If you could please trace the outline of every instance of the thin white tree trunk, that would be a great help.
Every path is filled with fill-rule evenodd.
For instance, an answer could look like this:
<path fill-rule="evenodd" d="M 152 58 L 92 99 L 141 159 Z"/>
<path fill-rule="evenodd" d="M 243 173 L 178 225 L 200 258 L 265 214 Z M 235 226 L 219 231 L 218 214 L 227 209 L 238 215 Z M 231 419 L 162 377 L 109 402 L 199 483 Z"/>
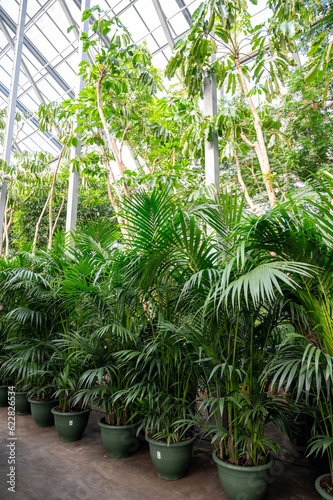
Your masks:
<path fill-rule="evenodd" d="M 255 149 L 261 169 L 266 189 L 271 207 L 275 206 L 277 201 L 276 198 L 272 183 L 272 174 L 270 166 L 265 142 L 262 130 L 260 118 L 252 100 L 248 93 L 249 93 L 246 81 L 238 56 L 235 56 L 235 63 L 241 82 L 242 88 L 254 119 L 254 127 L 256 132 L 257 140 L 253 147 Z"/>
<path fill-rule="evenodd" d="M 101 99 L 101 83 L 105 76 L 105 68 L 101 68 L 100 75 L 97 84 L 96 90 L 97 94 L 97 105 L 100 117 L 103 125 L 103 129 L 107 138 L 110 148 L 113 154 L 121 177 L 125 178 L 124 172 L 126 168 L 122 160 L 121 154 L 121 150 L 118 150 L 115 138 L 112 137 L 109 131 L 108 125 L 104 114 Z M 124 187 L 125 193 L 129 198 L 129 194 L 128 187 L 124 181 Z"/>
<path fill-rule="evenodd" d="M 248 190 L 243 179 L 241 171 L 240 166 L 239 160 L 237 155 L 235 152 L 235 156 L 234 154 L 236 164 L 237 172 L 238 179 L 245 197 L 245 198 L 249 205 L 252 210 L 259 215 L 262 215 L 262 211 L 259 205 L 255 204 L 250 196 L 248 192 Z"/>
<path fill-rule="evenodd" d="M 52 184 L 49 197 L 50 204 L 49 205 L 49 232 L 48 249 L 51 250 L 52 246 L 52 240 L 54 231 L 52 229 L 53 222 L 52 219 L 53 198 L 54 196 L 55 186 L 57 175 L 63 155 L 65 149 L 64 145 L 59 155 L 58 160 L 53 177 Z"/>
<path fill-rule="evenodd" d="M 6 230 L 5 228 L 6 234 L 6 240 L 5 255 L 7 259 L 9 255 L 9 229 L 13 221 L 13 209 L 11 209 L 10 212 L 10 218 L 8 222 L 8 224 L 6 224 Z"/>
<path fill-rule="evenodd" d="M 51 192 L 49 192 L 48 196 L 43 208 L 36 225 L 34 238 L 32 246 L 32 252 L 34 255 L 36 246 L 37 241 L 39 228 L 41 223 L 41 221 L 46 210 L 47 206 L 49 202 Z"/>
<path fill-rule="evenodd" d="M 65 198 L 65 194 L 64 192 L 62 199 L 61 205 L 58 211 L 58 213 L 56 217 L 55 222 L 52 228 L 52 240 L 60 215 L 64 205 Z"/>

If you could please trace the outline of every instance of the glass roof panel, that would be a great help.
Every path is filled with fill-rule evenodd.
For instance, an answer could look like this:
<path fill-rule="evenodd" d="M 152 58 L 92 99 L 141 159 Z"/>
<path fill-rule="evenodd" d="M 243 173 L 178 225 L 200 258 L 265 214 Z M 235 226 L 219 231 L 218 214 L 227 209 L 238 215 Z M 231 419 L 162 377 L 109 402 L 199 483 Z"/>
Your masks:
<path fill-rule="evenodd" d="M 160 2 L 160 3 L 167 18 L 168 19 L 172 16 L 176 14 L 179 10 L 179 8 L 176 2 L 176 0 L 167 0 L 169 1 Z"/>
<path fill-rule="evenodd" d="M 119 17 L 122 22 L 127 28 L 130 32 L 133 38 L 134 33 L 134 39 L 142 38 L 147 35 L 147 29 L 142 20 L 137 12 L 134 7 L 130 7 L 124 14 Z"/>
<path fill-rule="evenodd" d="M 184 13 L 180 13 L 176 15 L 170 20 L 170 24 L 176 36 L 179 36 L 187 30 L 189 26 L 183 14 Z"/>
<path fill-rule="evenodd" d="M 153 0 L 138 0 L 136 4 L 135 3 L 135 8 L 139 11 L 147 26 L 150 31 L 156 28 L 160 25 L 160 22 L 152 1 Z"/>
<path fill-rule="evenodd" d="M 19 4 L 17 0 L 1 0 L 1 3 L 0 8 L 16 23 L 17 23 L 19 11 Z"/>
<path fill-rule="evenodd" d="M 76 86 L 76 72 L 78 61 L 77 51 L 78 41 L 74 30 L 67 34 L 67 29 L 72 23 L 66 14 L 59 0 L 28 0 L 25 37 L 26 42 L 23 48 L 23 59 L 46 102 L 65 99 Z M 165 33 L 155 8 L 153 0 L 91 0 L 91 6 L 97 4 L 111 16 L 117 15 L 129 30 L 135 43 L 146 41 L 149 49 L 153 54 L 153 64 L 162 70 L 164 70 L 171 52 Z M 201 0 L 158 0 L 171 30 L 172 35 L 175 40 L 184 35 L 189 29 L 189 17 L 199 5 Z M 12 70 L 13 52 L 5 36 L 0 30 L 0 93 L 0 108 L 3 109 L 7 104 L 7 98 Z M 19 143 L 21 149 L 46 150 L 56 154 L 58 149 L 36 126 L 36 122 L 29 120 L 20 133 Z M 28 77 L 22 68 L 19 84 L 19 103 L 30 111 L 36 112 L 39 101 Z M 11 36 L 15 39 L 15 31 L 11 30 L 17 25 L 20 0 L 0 0 L 0 14 Z M 250 4 L 250 12 L 256 24 L 268 18 L 269 13 L 264 1 L 254 5 Z M 66 0 L 66 6 L 75 22 L 80 25 L 80 0 Z M 97 10 L 94 14 L 96 19 L 99 15 Z M 182 2 L 186 8 L 181 8 Z"/>

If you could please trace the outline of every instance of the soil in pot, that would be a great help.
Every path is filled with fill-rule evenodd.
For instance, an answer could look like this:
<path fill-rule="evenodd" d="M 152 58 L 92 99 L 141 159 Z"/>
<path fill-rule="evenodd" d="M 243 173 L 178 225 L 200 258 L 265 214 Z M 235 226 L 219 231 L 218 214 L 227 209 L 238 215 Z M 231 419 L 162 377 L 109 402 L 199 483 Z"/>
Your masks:
<path fill-rule="evenodd" d="M 330 475 L 324 474 L 316 479 L 315 486 L 315 487 L 317 491 L 321 496 L 322 500 L 333 500 L 333 484 Z"/>
<path fill-rule="evenodd" d="M 51 413 L 53 414 L 54 418 L 55 425 L 59 436 L 62 441 L 71 442 L 76 441 L 81 439 L 84 431 L 88 423 L 90 413 L 91 409 L 88 409 L 76 412 L 72 411 L 64 413 L 58 410 L 61 410 L 57 407 L 51 409 Z"/>
<path fill-rule="evenodd" d="M 217 455 L 216 449 L 213 454 L 213 458 L 216 463 L 218 468 L 219 478 L 223 489 L 228 499 L 229 500 L 238 500 L 242 498 L 249 500 L 261 500 L 264 498 L 269 477 L 269 470 L 274 464 L 274 460 L 271 456 L 269 463 L 255 467 L 247 466 L 237 466 L 221 460 Z"/>
<path fill-rule="evenodd" d="M 32 416 L 36 425 L 40 427 L 46 427 L 54 425 L 54 416 L 51 411 L 51 409 L 58 405 L 59 401 L 57 400 L 41 401 L 33 399 L 28 400 L 30 403 Z"/>
<path fill-rule="evenodd" d="M 27 392 L 15 392 L 15 411 L 16 415 L 24 415 L 29 414 L 31 413 L 30 404 L 27 398 Z"/>
<path fill-rule="evenodd" d="M 138 449 L 139 445 L 139 440 L 136 435 L 140 424 L 136 423 L 123 426 L 114 426 L 105 423 L 105 419 L 104 417 L 97 422 L 101 429 L 101 435 L 103 443 L 109 457 L 117 459 L 128 457 Z"/>
<path fill-rule="evenodd" d="M 177 443 L 172 443 L 168 444 L 164 442 L 154 440 L 147 436 L 145 437 L 149 444 L 150 454 L 157 473 L 160 478 L 168 480 L 178 480 L 185 476 L 187 470 L 190 464 L 192 455 L 193 445 L 196 438 L 195 436 L 187 440 Z"/>

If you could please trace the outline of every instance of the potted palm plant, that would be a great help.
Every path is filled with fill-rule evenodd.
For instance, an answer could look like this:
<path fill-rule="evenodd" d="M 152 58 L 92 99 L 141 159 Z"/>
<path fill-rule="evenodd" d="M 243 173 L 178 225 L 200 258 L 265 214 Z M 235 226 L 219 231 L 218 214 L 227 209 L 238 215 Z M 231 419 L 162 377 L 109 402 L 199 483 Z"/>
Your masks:
<path fill-rule="evenodd" d="M 8 407 L 8 386 L 13 385 L 6 374 L 3 366 L 7 358 L 4 348 L 5 348 L 5 336 L 2 330 L 1 332 L 0 341 L 0 407 Z"/>
<path fill-rule="evenodd" d="M 54 425 L 54 419 L 50 409 L 57 405 L 58 401 L 54 399 L 53 395 L 56 389 L 55 382 L 55 376 L 57 369 L 56 359 L 54 359 L 55 347 L 52 339 L 43 338 L 39 338 L 30 334 L 12 338 L 8 350 L 11 354 L 6 365 L 9 370 L 25 381 L 27 392 L 27 397 L 33 418 L 37 426 L 42 427 L 50 426 Z"/>
<path fill-rule="evenodd" d="M 74 402 L 98 407 L 104 415 L 98 422 L 101 432 L 102 441 L 109 457 L 117 459 L 127 457 L 137 450 L 139 443 L 137 436 L 139 421 L 138 406 L 136 400 L 129 401 L 127 397 L 128 390 L 140 376 L 141 370 L 135 370 L 133 360 L 127 359 L 123 360 L 121 354 L 131 349 L 140 349 L 140 337 L 137 332 L 132 330 L 130 318 L 129 323 L 121 325 L 114 324 L 91 333 L 88 337 L 80 334 L 72 335 L 68 340 L 75 351 L 77 360 L 85 359 L 90 367 L 82 374 L 79 384 L 79 389 L 73 400 Z"/>
<path fill-rule="evenodd" d="M 12 380 L 12 387 L 14 387 L 15 393 L 15 413 L 18 415 L 23 415 L 30 414 L 31 412 L 30 404 L 28 400 L 29 381 L 26 377 L 25 369 L 19 362 L 15 352 L 15 338 L 9 338 L 5 349 L 7 353 L 2 366 L 6 378 Z M 9 351 L 13 350 L 13 352 Z"/>
<path fill-rule="evenodd" d="M 245 308 L 224 310 L 217 320 L 209 323 L 209 329 L 204 328 L 196 334 L 196 342 L 201 353 L 200 364 L 202 371 L 203 392 L 198 412 L 194 422 L 202 427 L 204 434 L 210 436 L 215 448 L 213 459 L 217 465 L 220 481 L 228 500 L 235 500 L 245 497 L 250 500 L 260 500 L 264 497 L 270 468 L 275 464 L 271 452 L 277 453 L 279 446 L 277 442 L 266 437 L 265 433 L 268 423 L 273 421 L 284 429 L 287 404 L 284 398 L 272 393 L 269 379 L 261 377 L 268 358 L 272 355 L 274 339 L 271 334 L 274 321 L 267 330 L 267 314 L 274 316 L 274 307 L 268 307 L 265 315 L 263 306 L 259 305 L 250 312 Z M 263 348 L 270 344 L 270 349 Z"/>
<path fill-rule="evenodd" d="M 88 423 L 91 408 L 86 408 L 82 402 L 74 402 L 74 398 L 78 390 L 78 384 L 80 377 L 84 371 L 84 366 L 76 363 L 74 359 L 67 356 L 67 353 L 63 353 L 63 365 L 55 374 L 55 380 L 57 388 L 54 394 L 59 401 L 59 404 L 51 409 L 54 419 L 55 426 L 59 436 L 62 441 L 76 441 L 81 439 Z"/>
<path fill-rule="evenodd" d="M 179 422 L 194 415 L 198 376 L 197 356 L 193 348 L 184 336 L 180 336 L 171 324 L 160 321 L 150 338 L 146 341 L 141 352 L 135 354 L 137 367 L 141 366 L 143 370 L 143 376 L 140 381 L 133 385 L 129 391 L 129 400 L 138 400 L 141 407 L 142 421 L 141 428 L 145 428 L 146 438 L 149 444 L 150 455 L 158 476 L 167 480 L 177 480 L 182 478 L 186 473 L 191 461 L 193 445 L 196 438 L 191 428 Z"/>

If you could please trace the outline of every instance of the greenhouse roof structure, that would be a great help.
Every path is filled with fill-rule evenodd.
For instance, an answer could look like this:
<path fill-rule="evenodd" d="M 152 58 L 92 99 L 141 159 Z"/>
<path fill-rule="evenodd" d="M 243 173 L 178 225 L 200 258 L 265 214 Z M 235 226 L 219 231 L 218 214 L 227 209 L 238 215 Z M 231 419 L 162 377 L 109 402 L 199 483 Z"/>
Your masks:
<path fill-rule="evenodd" d="M 21 62 L 18 85 L 17 108 L 21 115 L 22 119 L 19 125 L 19 136 L 15 143 L 15 151 L 44 151 L 56 156 L 60 148 L 55 136 L 50 132 L 41 132 L 38 127 L 37 109 L 42 102 L 47 103 L 54 101 L 60 102 L 65 99 L 74 97 L 78 62 L 79 28 L 67 31 L 70 26 L 80 27 L 81 20 L 81 0 L 28 0 L 25 21 Z M 134 43 L 146 42 L 153 56 L 153 64 L 163 70 L 171 54 L 173 44 L 188 32 L 192 21 L 192 15 L 201 0 L 100 0 L 95 2 L 91 0 L 90 7 L 96 4 L 111 17 L 116 16 L 129 29 Z M 9 96 L 20 5 L 20 0 L 0 0 L 0 110 L 7 108 Z M 259 6 L 251 6 L 251 14 L 260 22 L 263 16 L 267 17 L 268 10 L 261 1 Z"/>

